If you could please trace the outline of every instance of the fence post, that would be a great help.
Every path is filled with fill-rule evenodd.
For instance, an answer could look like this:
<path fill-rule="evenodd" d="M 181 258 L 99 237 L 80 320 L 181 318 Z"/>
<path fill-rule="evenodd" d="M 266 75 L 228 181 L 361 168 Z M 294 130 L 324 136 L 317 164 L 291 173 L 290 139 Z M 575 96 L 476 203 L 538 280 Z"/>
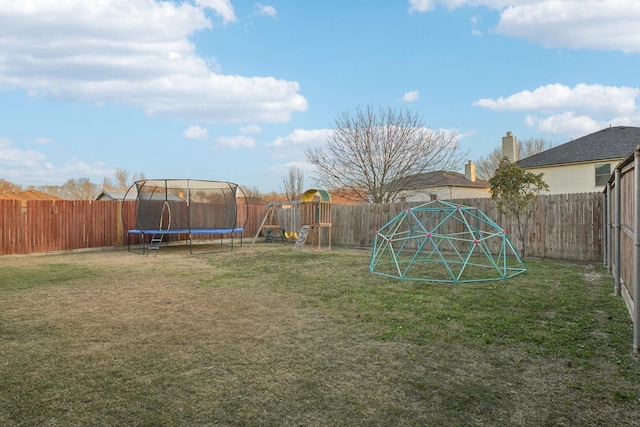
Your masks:
<path fill-rule="evenodd" d="M 603 217 L 602 236 L 603 264 L 609 272 L 611 272 L 610 259 L 610 252 L 609 254 L 610 247 L 608 244 L 609 240 L 607 237 L 609 234 L 609 223 L 610 219 L 609 204 L 609 200 L 611 192 L 611 184 L 607 183 L 604 190 L 603 204 L 602 209 L 603 207 Z"/>
<path fill-rule="evenodd" d="M 614 213 L 615 217 L 614 222 L 614 287 L 616 297 L 621 295 L 621 214 L 621 171 L 617 167 L 615 171 L 614 192 Z"/>
<path fill-rule="evenodd" d="M 123 245 L 123 227 L 124 229 L 123 220 L 123 215 L 121 214 L 123 207 L 123 200 L 117 200 L 115 217 L 116 215 L 116 243 L 118 246 Z"/>
<path fill-rule="evenodd" d="M 28 227 L 29 222 L 28 207 L 28 201 L 24 200 L 21 200 L 19 205 L 20 207 L 20 213 L 18 217 L 18 226 L 17 231 L 18 249 L 13 253 L 24 254 L 30 253 L 31 247 L 29 244 L 30 240 L 30 235 Z"/>
<path fill-rule="evenodd" d="M 638 310 L 638 300 L 640 300 L 640 262 L 637 260 L 640 255 L 640 164 L 640 150 L 634 151 L 634 181 L 633 220 L 633 239 L 634 243 L 633 252 L 633 293 L 632 297 L 633 301 L 632 305 L 633 309 L 633 343 L 634 353 L 640 354 L 640 310 Z"/>

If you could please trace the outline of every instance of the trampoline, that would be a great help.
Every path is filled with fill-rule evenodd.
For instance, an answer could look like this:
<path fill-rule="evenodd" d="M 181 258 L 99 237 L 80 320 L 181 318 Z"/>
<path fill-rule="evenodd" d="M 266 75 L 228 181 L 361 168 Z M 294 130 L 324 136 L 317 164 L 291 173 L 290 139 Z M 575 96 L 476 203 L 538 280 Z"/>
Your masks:
<path fill-rule="evenodd" d="M 140 253 L 147 254 L 151 251 L 157 251 L 162 246 L 174 241 L 185 240 L 191 254 L 193 254 L 194 240 L 206 243 L 208 239 L 219 237 L 220 246 L 223 246 L 225 239 L 230 242 L 230 250 L 234 249 L 234 239 L 239 238 L 241 247 L 244 228 L 248 219 L 248 209 L 245 195 L 238 185 L 230 182 L 183 179 L 147 179 L 134 182 L 125 195 L 136 189 L 136 227 L 127 230 L 129 251 L 132 251 L 131 239 L 137 236 L 141 247 Z"/>

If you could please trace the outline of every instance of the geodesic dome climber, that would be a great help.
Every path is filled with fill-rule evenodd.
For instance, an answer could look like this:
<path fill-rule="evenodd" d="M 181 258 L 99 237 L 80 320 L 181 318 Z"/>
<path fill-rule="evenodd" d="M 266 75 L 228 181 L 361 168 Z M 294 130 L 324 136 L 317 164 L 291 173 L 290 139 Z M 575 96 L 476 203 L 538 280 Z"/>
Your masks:
<path fill-rule="evenodd" d="M 456 283 L 474 282 L 507 279 L 526 271 L 525 266 L 511 242 L 506 231 L 485 214 L 477 208 L 436 200 L 402 211 L 377 231 L 370 262 L 370 271 L 375 274 L 407 280 Z"/>
<path fill-rule="evenodd" d="M 128 230 L 128 236 L 139 236 L 142 244 L 143 253 L 147 250 L 158 250 L 170 235 L 178 239 L 185 237 L 192 254 L 193 239 L 205 240 L 218 237 L 221 244 L 224 239 L 230 240 L 232 249 L 234 244 L 234 236 L 239 236 L 242 246 L 242 236 L 248 217 L 246 197 L 238 185 L 230 182 L 183 179 L 147 179 L 136 181 L 130 190 L 136 188 L 136 228 Z"/>

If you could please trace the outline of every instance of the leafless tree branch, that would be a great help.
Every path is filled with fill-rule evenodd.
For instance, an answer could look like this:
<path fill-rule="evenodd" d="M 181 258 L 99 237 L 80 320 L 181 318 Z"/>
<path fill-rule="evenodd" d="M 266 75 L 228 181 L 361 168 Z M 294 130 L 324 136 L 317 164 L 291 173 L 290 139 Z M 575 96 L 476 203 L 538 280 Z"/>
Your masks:
<path fill-rule="evenodd" d="M 358 196 L 372 203 L 384 203 L 394 201 L 400 192 L 411 183 L 412 178 L 422 173 L 437 170 L 447 170 L 459 168 L 467 153 L 460 153 L 456 131 L 432 130 L 424 126 L 421 117 L 408 110 L 397 110 L 389 107 L 376 109 L 368 105 L 365 109 L 357 108 L 353 112 L 343 111 L 336 120 L 334 131 L 326 146 L 306 150 L 306 159 L 316 168 L 318 184 L 334 191 L 341 191 Z"/>

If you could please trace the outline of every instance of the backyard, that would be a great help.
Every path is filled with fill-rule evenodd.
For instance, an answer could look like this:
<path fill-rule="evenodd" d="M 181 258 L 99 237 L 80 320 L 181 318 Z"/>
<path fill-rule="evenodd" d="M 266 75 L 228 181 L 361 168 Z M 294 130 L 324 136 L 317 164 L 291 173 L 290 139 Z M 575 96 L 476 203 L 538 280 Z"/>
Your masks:
<path fill-rule="evenodd" d="M 233 251 L 191 256 L 185 246 L 165 248 L 147 257 L 118 250 L 46 255 L 0 257 L 0 426 L 181 425 L 258 426 L 328 426 L 605 425 L 628 426 L 640 424 L 640 360 L 632 353 L 632 323 L 622 299 L 613 295 L 612 277 L 598 264 L 526 259 L 527 272 L 508 280 L 457 285 L 401 281 L 368 273 L 370 251 L 338 248 L 322 252 L 293 252 L 290 245 L 258 243 L 252 247 L 246 244 Z"/>

